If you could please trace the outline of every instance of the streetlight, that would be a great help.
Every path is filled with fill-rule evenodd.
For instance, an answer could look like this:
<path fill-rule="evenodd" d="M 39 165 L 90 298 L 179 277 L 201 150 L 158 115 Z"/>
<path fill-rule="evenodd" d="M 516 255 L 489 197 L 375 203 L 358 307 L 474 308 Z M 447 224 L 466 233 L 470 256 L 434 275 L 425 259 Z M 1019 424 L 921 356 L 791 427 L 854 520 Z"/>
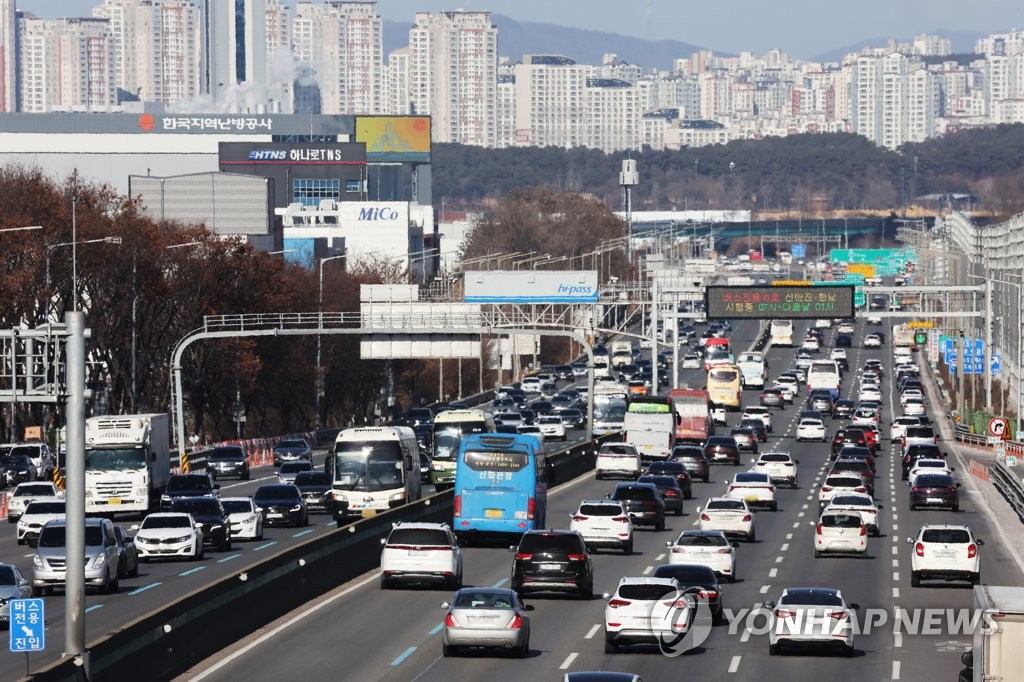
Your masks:
<path fill-rule="evenodd" d="M 321 401 L 323 389 L 323 380 L 321 364 L 322 350 L 322 334 L 318 332 L 317 337 L 316 370 L 315 393 L 315 429 L 319 429 L 321 425 Z M 346 253 L 341 255 L 319 258 L 319 284 L 318 307 L 318 329 L 322 331 L 323 325 L 323 273 L 324 265 L 329 261 L 345 259 L 349 255 Z"/>
<path fill-rule="evenodd" d="M 73 310 L 77 310 L 77 246 L 86 244 L 101 243 L 120 245 L 123 242 L 121 236 L 108 236 L 108 237 L 86 240 L 65 242 L 49 245 L 47 251 L 45 270 L 45 288 L 47 292 L 47 300 L 45 308 L 45 320 L 49 322 L 49 305 L 52 297 L 50 293 L 50 275 L 51 269 L 50 267 L 52 252 L 58 248 L 68 246 L 76 247 L 73 250 L 73 280 L 72 285 Z"/>
<path fill-rule="evenodd" d="M 15 227 L 0 229 L 0 233 L 16 232 L 23 231 L 29 231 L 42 230 L 44 226 L 38 225 L 33 226 Z"/>
<path fill-rule="evenodd" d="M 547 255 L 547 258 L 541 260 L 537 260 L 532 263 L 532 269 L 536 269 L 538 264 L 547 265 L 562 262 L 569 260 L 568 256 L 551 257 L 550 255 Z"/>

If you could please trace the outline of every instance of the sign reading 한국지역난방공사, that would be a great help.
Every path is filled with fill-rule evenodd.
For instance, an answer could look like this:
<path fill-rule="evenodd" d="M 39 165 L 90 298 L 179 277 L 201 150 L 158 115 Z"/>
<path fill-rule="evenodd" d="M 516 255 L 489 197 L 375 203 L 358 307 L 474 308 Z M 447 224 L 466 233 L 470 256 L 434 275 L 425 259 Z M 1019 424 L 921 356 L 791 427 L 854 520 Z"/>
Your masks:
<path fill-rule="evenodd" d="M 854 318 L 854 286 L 843 285 L 814 287 L 796 286 L 719 286 L 713 285 L 706 288 L 705 301 L 708 319 L 793 319 Z"/>

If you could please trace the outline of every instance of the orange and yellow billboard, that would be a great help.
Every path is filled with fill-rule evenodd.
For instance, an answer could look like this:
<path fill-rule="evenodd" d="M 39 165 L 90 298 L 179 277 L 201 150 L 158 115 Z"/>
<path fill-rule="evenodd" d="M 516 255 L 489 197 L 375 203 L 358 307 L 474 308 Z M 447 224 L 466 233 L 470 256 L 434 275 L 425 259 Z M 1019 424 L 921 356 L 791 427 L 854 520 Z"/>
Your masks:
<path fill-rule="evenodd" d="M 427 116 L 357 116 L 355 123 L 355 141 L 366 145 L 367 162 L 429 163 L 431 147 L 431 118 Z"/>

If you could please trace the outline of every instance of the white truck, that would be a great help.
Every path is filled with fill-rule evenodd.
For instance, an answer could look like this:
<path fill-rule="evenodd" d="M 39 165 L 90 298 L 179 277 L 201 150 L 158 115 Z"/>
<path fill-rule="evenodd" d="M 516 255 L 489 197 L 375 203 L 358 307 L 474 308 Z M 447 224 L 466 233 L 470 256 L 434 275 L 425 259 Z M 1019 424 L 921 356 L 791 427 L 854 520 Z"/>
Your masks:
<path fill-rule="evenodd" d="M 757 352 L 747 352 L 740 354 L 736 363 L 740 370 L 742 387 L 746 389 L 751 388 L 764 389 L 766 373 L 766 365 L 763 355 Z"/>
<path fill-rule="evenodd" d="M 633 342 L 629 340 L 617 340 L 612 342 L 611 349 L 611 366 L 616 369 L 620 367 L 632 364 L 634 351 Z"/>
<path fill-rule="evenodd" d="M 157 507 L 162 493 L 170 476 L 169 441 L 169 416 L 165 413 L 92 417 L 86 420 L 85 437 L 86 480 L 85 485 L 85 514 L 144 513 Z"/>
<path fill-rule="evenodd" d="M 1024 638 L 1024 587 L 976 585 L 974 589 L 974 610 L 980 617 L 974 630 L 972 650 L 963 654 L 962 660 L 966 667 L 959 674 L 959 682 L 978 682 L 1019 679 L 1024 666 L 1024 649 L 1020 645 Z"/>

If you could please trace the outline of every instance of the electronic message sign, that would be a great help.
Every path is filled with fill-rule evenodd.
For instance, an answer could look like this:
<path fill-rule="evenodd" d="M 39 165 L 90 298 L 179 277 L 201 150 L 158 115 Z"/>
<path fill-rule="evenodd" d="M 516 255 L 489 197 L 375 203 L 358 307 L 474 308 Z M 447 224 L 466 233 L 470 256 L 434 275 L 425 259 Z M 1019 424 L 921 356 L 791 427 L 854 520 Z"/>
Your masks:
<path fill-rule="evenodd" d="M 711 285 L 706 288 L 705 303 L 708 319 L 793 319 L 854 318 L 854 286 L 840 285 L 815 287 L 797 286 L 727 286 Z"/>

